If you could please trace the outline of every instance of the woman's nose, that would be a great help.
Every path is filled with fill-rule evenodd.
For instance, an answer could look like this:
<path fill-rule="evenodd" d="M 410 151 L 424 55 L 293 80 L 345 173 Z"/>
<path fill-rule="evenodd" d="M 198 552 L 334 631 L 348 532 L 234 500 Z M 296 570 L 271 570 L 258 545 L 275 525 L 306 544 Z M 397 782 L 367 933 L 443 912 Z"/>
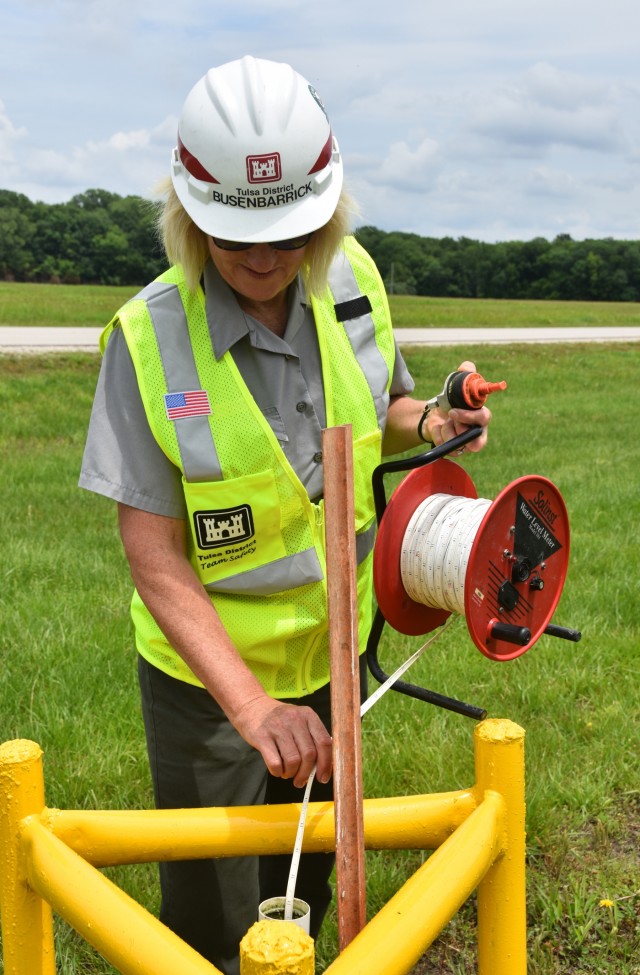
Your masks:
<path fill-rule="evenodd" d="M 247 252 L 247 260 L 251 267 L 257 270 L 267 270 L 275 266 L 277 259 L 276 251 L 267 243 L 259 243 L 252 246 Z"/>

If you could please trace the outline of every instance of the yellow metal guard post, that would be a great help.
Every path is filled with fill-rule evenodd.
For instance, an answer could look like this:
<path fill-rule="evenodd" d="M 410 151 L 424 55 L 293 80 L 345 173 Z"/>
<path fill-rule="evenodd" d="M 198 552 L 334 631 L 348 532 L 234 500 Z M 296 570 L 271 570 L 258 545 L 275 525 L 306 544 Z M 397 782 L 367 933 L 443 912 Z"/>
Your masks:
<path fill-rule="evenodd" d="M 123 891 L 52 835 L 36 817 L 31 817 L 24 826 L 24 847 L 27 853 L 27 878 L 31 887 L 41 894 L 74 929 L 123 975 L 221 975 L 220 971 Z M 5 970 L 5 975 L 28 975 L 25 969 Z"/>
<path fill-rule="evenodd" d="M 44 807 L 44 788 L 42 751 L 36 743 L 26 740 L 19 740 L 0 744 L 0 915 L 2 919 L 4 968 L 6 974 L 35 975 L 55 975 L 55 960 L 52 911 L 49 905 L 27 885 L 25 866 L 21 861 L 21 850 L 19 839 L 23 821 L 29 816 L 40 816 Z"/>
<path fill-rule="evenodd" d="M 56 836 L 92 865 L 100 867 L 139 863 L 225 856 L 292 854 L 302 803 L 291 804 L 182 810 L 44 810 L 42 822 Z M 364 801 L 365 846 L 369 849 L 437 849 L 467 818 L 477 806 L 475 794 L 470 788 L 450 793 L 370 799 Z M 332 852 L 335 848 L 335 822 L 332 802 L 309 803 L 303 846 L 305 852 Z"/>
<path fill-rule="evenodd" d="M 382 908 L 360 933 L 326 970 L 325 975 L 405 975 L 416 965 L 420 958 L 475 889 L 495 858 L 500 853 L 504 812 L 502 798 L 495 793 L 488 793 L 482 802 Z M 503 969 L 493 975 L 508 975 Z"/>
<path fill-rule="evenodd" d="M 526 895 L 526 860 L 524 730 L 512 721 L 501 719 L 487 719 L 477 726 L 475 733 L 475 764 L 476 786 L 479 792 L 495 791 L 503 797 L 505 806 L 503 854 L 499 856 L 480 884 L 478 890 L 478 975 L 526 975 L 527 966 Z"/>
<path fill-rule="evenodd" d="M 50 904 L 126 975 L 198 975 L 218 971 L 90 866 L 150 860 L 290 851 L 300 810 L 297 806 L 171 811 L 64 811 L 44 809 L 41 751 L 33 742 L 17 741 L 0 746 L 0 903 L 4 937 L 5 975 L 55 975 Z M 476 781 L 472 789 L 450 793 L 364 801 L 365 846 L 370 849 L 423 849 L 436 851 L 327 969 L 327 975 L 405 975 L 474 890 L 478 890 L 479 975 L 526 975 L 524 731 L 510 721 L 489 719 L 477 727 L 475 737 Z M 248 975 L 257 975 L 269 955 L 268 975 L 306 975 L 310 957 L 304 951 L 291 958 L 279 955 L 280 931 L 287 923 L 273 921 L 271 934 L 251 957 Z M 310 807 L 304 850 L 335 850 L 335 826 L 331 803 L 314 803 Z"/>

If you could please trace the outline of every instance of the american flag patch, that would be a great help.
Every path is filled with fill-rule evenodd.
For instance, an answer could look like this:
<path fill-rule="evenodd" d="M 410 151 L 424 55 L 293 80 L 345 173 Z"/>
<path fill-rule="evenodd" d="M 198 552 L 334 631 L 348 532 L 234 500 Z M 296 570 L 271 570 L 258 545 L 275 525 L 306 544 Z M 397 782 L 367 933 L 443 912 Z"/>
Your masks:
<path fill-rule="evenodd" d="M 169 393 L 164 395 L 166 413 L 169 420 L 174 421 L 180 418 L 211 415 L 212 411 L 207 391 L 203 390 Z"/>

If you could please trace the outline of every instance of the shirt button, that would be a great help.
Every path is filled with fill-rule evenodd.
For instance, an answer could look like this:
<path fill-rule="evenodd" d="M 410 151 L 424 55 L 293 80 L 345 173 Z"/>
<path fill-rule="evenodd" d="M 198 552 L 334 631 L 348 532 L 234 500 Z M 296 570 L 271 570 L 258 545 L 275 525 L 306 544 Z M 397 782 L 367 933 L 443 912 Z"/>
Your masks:
<path fill-rule="evenodd" d="M 306 403 L 302 401 L 301 401 L 297 403 L 296 407 L 297 411 L 301 413 L 306 411 L 307 407 Z"/>
<path fill-rule="evenodd" d="M 322 460 L 322 453 L 323 452 L 319 451 L 314 454 L 313 459 L 316 463 L 320 463 Z"/>

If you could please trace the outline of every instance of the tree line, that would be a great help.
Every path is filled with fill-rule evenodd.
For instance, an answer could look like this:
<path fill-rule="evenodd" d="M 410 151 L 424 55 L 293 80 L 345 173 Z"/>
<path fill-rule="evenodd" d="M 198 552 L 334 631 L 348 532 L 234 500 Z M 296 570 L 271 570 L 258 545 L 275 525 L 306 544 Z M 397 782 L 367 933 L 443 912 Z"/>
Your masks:
<path fill-rule="evenodd" d="M 397 231 L 387 232 L 370 225 L 358 228 L 356 236 L 373 257 L 390 293 L 445 297 L 619 301 L 640 301 L 640 241 L 606 238 L 577 241 L 563 233 L 550 240 L 540 237 L 531 240 L 488 243 L 464 237 L 431 238 Z M 138 196 L 123 197 L 101 189 L 91 189 L 62 204 L 35 203 L 22 194 L 0 189 L 0 279 L 56 283 L 93 283 L 109 285 L 141 285 L 159 275 L 167 264 L 155 230 L 155 204 Z"/>
<path fill-rule="evenodd" d="M 62 204 L 34 203 L 24 195 L 0 189 L 0 279 L 22 281 L 76 284 L 141 285 L 154 278 L 166 268 L 166 260 L 155 230 L 155 206 L 148 201 L 136 196 L 123 197 L 100 189 L 91 189 Z"/>
<path fill-rule="evenodd" d="M 569 234 L 560 234 L 550 241 L 540 237 L 525 242 L 517 241 L 487 243 L 465 238 L 428 238 L 401 232 L 385 232 L 368 225 L 357 230 L 358 239 L 374 258 L 389 292 L 437 297 L 606 301 L 640 301 L 640 241 L 618 240 L 611 238 L 574 241 Z"/>

